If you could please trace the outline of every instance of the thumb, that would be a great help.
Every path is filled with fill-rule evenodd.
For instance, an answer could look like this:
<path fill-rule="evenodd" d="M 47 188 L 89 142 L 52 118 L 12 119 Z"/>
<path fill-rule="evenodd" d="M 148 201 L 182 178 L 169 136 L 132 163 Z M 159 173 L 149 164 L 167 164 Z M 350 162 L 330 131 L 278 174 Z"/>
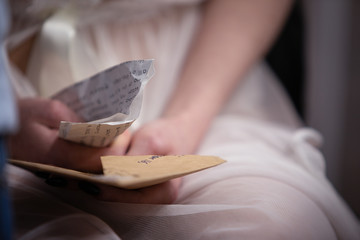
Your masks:
<path fill-rule="evenodd" d="M 127 154 L 128 155 L 165 155 L 169 152 L 166 151 L 167 147 L 166 146 L 157 135 L 153 135 L 143 134 L 142 132 L 138 132 L 136 133 L 135 133 L 130 144 L 129 150 Z"/>
<path fill-rule="evenodd" d="M 152 154 L 150 149 L 151 149 L 149 145 L 146 141 L 143 141 L 135 136 L 134 137 L 130 144 L 129 149 L 127 153 L 127 155 L 133 156 L 138 155 L 143 155 L 154 154 L 153 152 Z"/>
<path fill-rule="evenodd" d="M 29 117 L 31 118 L 35 118 L 38 122 L 43 124 L 51 128 L 58 128 L 60 121 L 80 122 L 81 120 L 74 112 L 63 103 L 57 100 L 46 99 L 40 98 L 29 98 L 27 99 L 23 99 L 19 101 L 19 106 L 20 112 L 25 118 Z"/>
<path fill-rule="evenodd" d="M 58 128 L 59 126 L 60 121 L 78 122 L 82 122 L 81 121 L 80 117 L 77 116 L 75 112 L 74 112 L 62 102 L 57 100 L 49 100 L 43 103 L 43 108 L 44 106 L 45 110 L 41 116 L 43 121 L 44 121 L 44 124 L 52 128 Z"/>

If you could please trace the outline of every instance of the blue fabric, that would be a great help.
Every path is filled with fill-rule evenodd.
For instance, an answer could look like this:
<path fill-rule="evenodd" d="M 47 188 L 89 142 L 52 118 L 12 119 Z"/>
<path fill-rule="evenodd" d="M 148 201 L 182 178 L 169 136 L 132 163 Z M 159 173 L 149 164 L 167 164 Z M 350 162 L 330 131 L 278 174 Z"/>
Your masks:
<path fill-rule="evenodd" d="M 16 128 L 17 122 L 17 115 L 13 93 L 11 86 L 9 81 L 4 58 L 5 57 L 4 44 L 4 40 L 8 31 L 9 25 L 9 13 L 6 0 L 0 0 L 0 107 L 1 111 L 0 118 L 0 134 L 4 135 L 3 134 L 11 132 Z"/>
<path fill-rule="evenodd" d="M 5 54 L 4 47 L 4 40 L 8 31 L 9 25 L 9 12 L 6 0 L 0 0 L 0 111 L 1 109 L 0 118 L 0 240 L 8 240 L 12 239 L 12 218 L 9 197 L 8 188 L 4 170 L 7 159 L 6 146 L 4 135 L 10 133 L 16 128 L 17 122 L 17 118 L 15 108 L 15 104 L 12 91 L 6 70 L 6 67 L 4 59 Z"/>
<path fill-rule="evenodd" d="M 9 198 L 8 189 L 6 179 L 4 173 L 4 169 L 6 161 L 7 161 L 6 146 L 4 138 L 0 136 L 0 208 L 1 212 L 0 219 L 0 239 L 3 240 L 10 240 L 12 235 L 12 220 L 10 203 Z"/>

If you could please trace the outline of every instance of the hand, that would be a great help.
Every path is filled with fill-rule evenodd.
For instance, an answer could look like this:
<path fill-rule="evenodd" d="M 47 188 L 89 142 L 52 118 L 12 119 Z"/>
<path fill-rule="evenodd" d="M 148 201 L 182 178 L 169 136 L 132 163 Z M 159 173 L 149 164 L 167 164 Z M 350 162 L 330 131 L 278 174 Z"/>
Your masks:
<path fill-rule="evenodd" d="M 103 185 L 94 185 L 87 183 L 84 185 L 79 185 L 80 188 L 86 192 L 93 195 L 98 199 L 104 201 L 108 201 L 128 203 L 153 204 L 171 204 L 176 200 L 181 182 L 181 178 L 177 178 L 169 181 L 152 186 L 139 189 L 132 190 L 128 190 L 109 186 Z"/>
<path fill-rule="evenodd" d="M 128 155 L 165 155 L 190 154 L 194 152 L 198 144 L 196 135 L 192 128 L 193 126 L 188 124 L 180 118 L 172 118 L 161 118 L 145 125 L 136 132 L 133 135 Z M 161 204 L 168 204 L 173 202 L 176 200 L 181 182 L 182 178 L 178 178 L 153 186 L 135 190 L 127 190 L 101 185 L 94 186 L 90 184 L 86 184 L 82 186 L 83 190 L 91 194 L 96 194 L 97 199 L 108 201 L 114 201 L 136 203 Z"/>
<path fill-rule="evenodd" d="M 191 121 L 187 121 L 185 118 L 175 117 L 165 117 L 146 124 L 134 133 L 130 145 L 127 155 L 143 155 L 147 154 L 158 155 L 176 155 L 193 154 L 196 150 L 201 140 L 202 134 L 195 128 L 197 128 Z"/>
<path fill-rule="evenodd" d="M 39 98 L 19 99 L 20 127 L 18 133 L 10 138 L 10 154 L 11 158 L 54 165 L 71 169 L 90 172 L 102 172 L 100 156 L 107 155 L 124 155 L 130 141 L 130 133 L 126 132 L 117 138 L 111 146 L 102 148 L 95 148 L 84 146 L 79 144 L 66 141 L 58 138 L 58 129 L 60 120 L 76 122 L 82 121 L 69 108 L 59 101 Z"/>

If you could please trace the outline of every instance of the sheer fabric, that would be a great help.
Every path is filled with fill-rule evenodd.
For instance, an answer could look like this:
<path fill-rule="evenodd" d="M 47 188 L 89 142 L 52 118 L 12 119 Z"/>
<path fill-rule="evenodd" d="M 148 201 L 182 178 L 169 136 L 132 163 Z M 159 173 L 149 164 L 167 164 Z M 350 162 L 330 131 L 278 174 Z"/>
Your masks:
<path fill-rule="evenodd" d="M 53 232 L 81 238 L 77 234 L 85 233 L 81 229 L 91 229 L 93 239 L 103 239 L 102 234 L 109 234 L 114 240 L 117 236 L 124 239 L 332 239 L 358 239 L 360 234 L 358 221 L 330 185 L 324 174 L 325 162 L 317 148 L 321 143 L 321 136 L 312 129 L 304 128 L 295 113 L 286 95 L 266 64 L 260 63 L 250 70 L 247 77 L 240 82 L 232 97 L 214 121 L 197 154 L 216 155 L 229 161 L 223 165 L 184 177 L 179 196 L 174 205 L 146 205 L 99 202 L 82 193 L 46 186 L 42 181 L 26 171 L 13 167 L 9 167 L 10 183 L 14 198 L 17 237 L 25 239 L 38 239 L 53 236 Z M 75 17 L 74 22 L 66 25 L 74 30 L 75 36 L 67 39 L 66 51 L 59 59 L 55 48 L 50 49 L 45 45 L 35 45 L 25 80 L 29 79 L 37 94 L 47 96 L 55 90 L 53 86 L 60 88 L 89 76 L 98 71 L 127 60 L 149 58 L 155 58 L 156 75 L 146 86 L 141 114 L 134 125 L 134 129 L 158 117 L 172 92 L 176 90 L 176 81 L 193 36 L 201 18 L 201 8 L 198 1 L 138 1 L 116 1 L 119 5 L 133 2 L 143 6 L 154 6 L 151 14 L 140 14 L 130 18 L 121 17 L 117 19 L 88 22 Z M 80 229 L 78 233 L 67 228 L 72 221 L 79 223 Z M 39 41 L 50 41 L 42 28 Z M 59 72 L 68 74 L 66 80 Z"/>

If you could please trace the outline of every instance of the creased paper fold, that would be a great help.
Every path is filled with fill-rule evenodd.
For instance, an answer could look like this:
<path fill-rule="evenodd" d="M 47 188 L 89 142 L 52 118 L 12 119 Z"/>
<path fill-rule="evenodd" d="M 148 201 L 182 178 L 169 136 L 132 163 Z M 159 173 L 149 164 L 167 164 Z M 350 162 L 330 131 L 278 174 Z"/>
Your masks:
<path fill-rule="evenodd" d="M 66 88 L 56 94 L 51 98 L 59 100 L 64 103 L 86 122 L 77 123 L 62 121 L 59 128 L 59 137 L 71 141 L 95 147 L 103 147 L 109 145 L 116 137 L 122 133 L 135 121 L 139 114 L 142 102 L 142 91 L 146 84 L 154 74 L 153 60 L 137 60 L 122 63 L 105 70 L 91 77 Z"/>

